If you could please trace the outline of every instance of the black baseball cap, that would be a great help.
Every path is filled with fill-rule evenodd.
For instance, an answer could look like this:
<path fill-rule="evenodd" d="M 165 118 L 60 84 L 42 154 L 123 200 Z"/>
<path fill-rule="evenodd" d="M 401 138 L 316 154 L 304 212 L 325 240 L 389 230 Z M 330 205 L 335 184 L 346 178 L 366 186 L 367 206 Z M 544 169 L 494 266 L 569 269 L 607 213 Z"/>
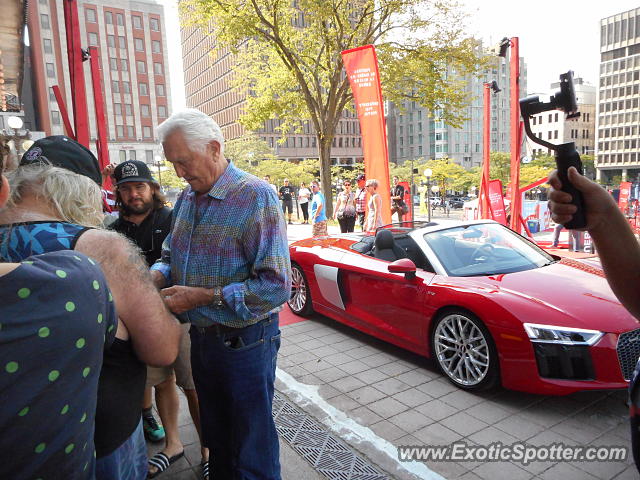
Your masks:
<path fill-rule="evenodd" d="M 141 161 L 134 160 L 130 160 L 121 163 L 116 166 L 113 175 L 115 177 L 116 185 L 128 182 L 147 182 L 156 183 L 155 179 L 152 176 L 147 164 Z"/>
<path fill-rule="evenodd" d="M 21 159 L 20 165 L 31 165 L 39 163 L 47 163 L 87 177 L 94 181 L 98 186 L 102 186 L 102 177 L 98 161 L 91 151 L 83 145 L 66 136 L 60 135 L 56 135 L 37 140 L 24 154 Z"/>

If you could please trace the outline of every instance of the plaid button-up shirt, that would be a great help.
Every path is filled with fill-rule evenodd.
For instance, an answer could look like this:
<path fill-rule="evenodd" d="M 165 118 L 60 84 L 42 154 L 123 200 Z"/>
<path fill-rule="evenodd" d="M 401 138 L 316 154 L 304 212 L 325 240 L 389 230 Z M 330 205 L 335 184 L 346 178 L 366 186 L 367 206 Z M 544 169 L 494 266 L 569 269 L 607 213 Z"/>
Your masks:
<path fill-rule="evenodd" d="M 172 230 L 163 245 L 163 256 L 151 268 L 162 272 L 169 284 L 211 288 L 217 286 L 222 287 L 226 307 L 201 306 L 179 315 L 181 321 L 205 328 L 216 323 L 239 328 L 250 325 L 281 309 L 282 304 L 289 299 L 291 285 L 290 262 L 285 226 L 277 195 L 267 183 L 229 164 L 208 193 L 199 196 L 188 187 L 181 193 L 174 208 Z"/>

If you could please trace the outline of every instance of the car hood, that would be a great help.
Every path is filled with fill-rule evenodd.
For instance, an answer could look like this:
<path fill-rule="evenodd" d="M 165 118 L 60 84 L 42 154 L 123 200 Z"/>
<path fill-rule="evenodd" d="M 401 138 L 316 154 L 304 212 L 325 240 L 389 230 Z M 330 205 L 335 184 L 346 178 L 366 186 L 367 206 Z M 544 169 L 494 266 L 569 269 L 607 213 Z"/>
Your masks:
<path fill-rule="evenodd" d="M 619 302 L 609 287 L 603 272 L 596 262 L 582 262 L 571 259 L 564 259 L 559 262 L 536 269 L 513 273 L 484 277 L 474 277 L 456 278 L 455 282 L 461 287 L 476 289 L 488 296 L 526 322 L 545 324 L 559 324 L 570 327 L 593 329 L 614 333 L 618 333 L 640 328 L 640 324 Z"/>

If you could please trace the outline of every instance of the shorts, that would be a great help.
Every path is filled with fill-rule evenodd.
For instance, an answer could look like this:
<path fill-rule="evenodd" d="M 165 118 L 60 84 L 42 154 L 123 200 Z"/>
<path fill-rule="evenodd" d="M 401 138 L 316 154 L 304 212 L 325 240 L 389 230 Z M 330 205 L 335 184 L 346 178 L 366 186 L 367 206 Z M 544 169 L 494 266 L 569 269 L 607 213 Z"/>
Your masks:
<path fill-rule="evenodd" d="M 313 223 L 312 228 L 312 234 L 314 237 L 317 236 L 326 236 L 328 235 L 327 230 L 327 221 L 319 221 L 321 222 L 317 222 Z"/>
<path fill-rule="evenodd" d="M 162 383 L 171 377 L 171 375 L 175 372 L 177 386 L 185 390 L 194 390 L 195 387 L 192 376 L 191 363 L 191 344 L 189 332 L 190 324 L 181 324 L 182 335 L 178 355 L 175 361 L 172 365 L 164 367 L 147 367 L 147 374 L 146 387 L 152 387 Z"/>
<path fill-rule="evenodd" d="M 283 199 L 282 204 L 283 213 L 286 214 L 287 211 L 287 209 L 289 214 L 292 214 L 293 210 L 293 204 L 292 200 L 284 200 Z"/>

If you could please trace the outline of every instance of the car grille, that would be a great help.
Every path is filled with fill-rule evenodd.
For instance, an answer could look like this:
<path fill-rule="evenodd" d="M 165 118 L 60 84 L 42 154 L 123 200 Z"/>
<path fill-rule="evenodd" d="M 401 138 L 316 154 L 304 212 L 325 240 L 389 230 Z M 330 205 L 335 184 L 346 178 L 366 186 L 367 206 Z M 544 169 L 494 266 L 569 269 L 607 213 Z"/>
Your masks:
<path fill-rule="evenodd" d="M 640 328 L 632 331 L 626 332 L 620 335 L 618 341 L 616 348 L 621 369 L 625 380 L 630 380 L 639 357 L 640 357 Z"/>

